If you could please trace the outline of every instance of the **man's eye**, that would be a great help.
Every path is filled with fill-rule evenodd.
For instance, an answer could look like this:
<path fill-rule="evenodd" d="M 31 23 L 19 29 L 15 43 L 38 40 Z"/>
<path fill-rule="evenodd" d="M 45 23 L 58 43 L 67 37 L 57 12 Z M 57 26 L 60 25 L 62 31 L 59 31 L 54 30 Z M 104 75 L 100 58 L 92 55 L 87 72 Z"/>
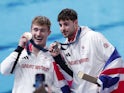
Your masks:
<path fill-rule="evenodd" d="M 38 31 L 38 28 L 34 28 L 34 31 Z"/>
<path fill-rule="evenodd" d="M 68 24 L 66 23 L 63 25 L 68 26 Z"/>
<path fill-rule="evenodd" d="M 60 27 L 63 25 L 59 24 Z"/>

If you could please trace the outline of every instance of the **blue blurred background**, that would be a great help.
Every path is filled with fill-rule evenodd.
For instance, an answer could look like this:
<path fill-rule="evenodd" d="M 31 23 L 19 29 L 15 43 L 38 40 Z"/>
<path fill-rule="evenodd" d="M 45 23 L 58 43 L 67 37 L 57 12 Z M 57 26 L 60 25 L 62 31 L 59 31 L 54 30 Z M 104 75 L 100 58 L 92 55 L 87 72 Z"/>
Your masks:
<path fill-rule="evenodd" d="M 64 40 L 59 30 L 59 26 L 57 22 L 57 16 L 60 11 L 64 8 L 71 8 L 77 11 L 79 19 L 79 24 L 88 26 L 95 30 L 100 32 L 117 48 L 120 53 L 120 54 L 124 59 L 124 43 L 123 39 L 124 31 L 124 4 L 123 6 L 124 1 L 122 0 L 1 0 L 0 3 L 0 53 L 0 62 L 12 52 L 16 47 L 18 43 L 20 37 L 24 32 L 29 31 L 30 31 L 30 27 L 32 19 L 36 16 L 41 15 L 47 16 L 51 21 L 52 23 L 52 33 L 48 40 L 47 45 L 48 45 L 52 42 L 57 40 L 58 41 L 63 42 Z M 6 76 L 0 74 L 0 93 L 11 93 L 11 88 L 12 90 L 14 79 L 14 75 Z"/>

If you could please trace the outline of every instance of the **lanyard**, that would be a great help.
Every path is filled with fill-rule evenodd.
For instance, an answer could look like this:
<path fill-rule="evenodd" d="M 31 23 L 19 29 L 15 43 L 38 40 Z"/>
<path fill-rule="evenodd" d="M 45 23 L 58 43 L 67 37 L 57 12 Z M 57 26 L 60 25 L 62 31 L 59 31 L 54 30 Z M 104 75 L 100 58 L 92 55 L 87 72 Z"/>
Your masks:
<path fill-rule="evenodd" d="M 35 44 L 33 40 L 31 39 L 27 44 L 26 46 L 27 50 L 27 52 L 30 56 L 31 53 L 29 47 L 30 42 L 34 47 L 35 47 L 40 50 L 44 52 L 47 52 L 48 50 L 40 46 Z"/>

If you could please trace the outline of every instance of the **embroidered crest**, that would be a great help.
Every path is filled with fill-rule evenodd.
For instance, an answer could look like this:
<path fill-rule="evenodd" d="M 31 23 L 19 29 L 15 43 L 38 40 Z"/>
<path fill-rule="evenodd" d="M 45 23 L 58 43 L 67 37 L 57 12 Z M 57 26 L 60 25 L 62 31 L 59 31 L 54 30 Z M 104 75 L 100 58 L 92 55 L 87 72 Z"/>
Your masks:
<path fill-rule="evenodd" d="M 107 48 L 109 47 L 109 44 L 108 43 L 104 43 L 104 47 Z"/>

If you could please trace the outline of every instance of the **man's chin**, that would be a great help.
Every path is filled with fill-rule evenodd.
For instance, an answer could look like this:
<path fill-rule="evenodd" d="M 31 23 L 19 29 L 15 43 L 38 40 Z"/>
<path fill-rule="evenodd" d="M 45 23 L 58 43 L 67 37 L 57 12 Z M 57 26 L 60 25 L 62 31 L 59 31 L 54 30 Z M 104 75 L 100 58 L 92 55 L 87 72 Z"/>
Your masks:
<path fill-rule="evenodd" d="M 41 44 L 37 43 L 35 43 L 36 45 L 41 46 Z"/>
<path fill-rule="evenodd" d="M 41 41 L 37 42 L 39 41 L 34 41 L 35 44 L 39 46 L 42 46 L 43 44 Z"/>
<path fill-rule="evenodd" d="M 66 38 L 69 36 L 65 35 L 63 36 Z"/>

